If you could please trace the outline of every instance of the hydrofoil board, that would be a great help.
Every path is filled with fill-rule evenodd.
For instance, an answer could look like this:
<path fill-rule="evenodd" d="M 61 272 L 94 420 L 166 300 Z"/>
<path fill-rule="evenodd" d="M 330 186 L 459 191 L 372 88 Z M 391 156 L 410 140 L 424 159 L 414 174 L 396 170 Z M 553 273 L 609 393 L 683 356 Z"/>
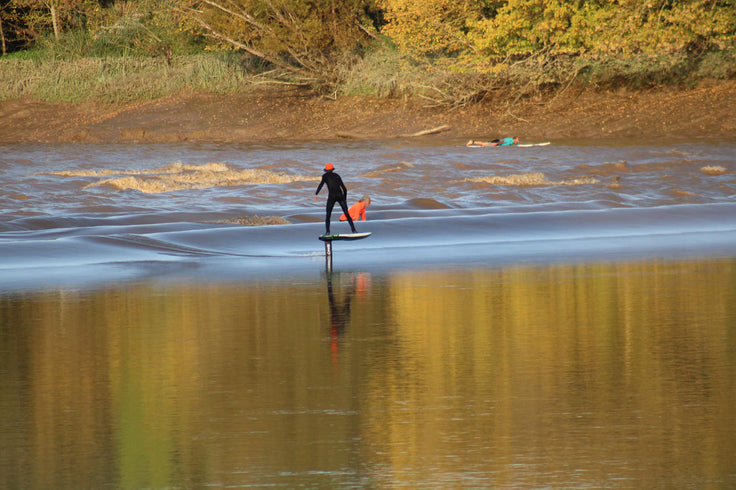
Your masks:
<path fill-rule="evenodd" d="M 323 241 L 348 240 L 356 240 L 365 238 L 371 235 L 371 232 L 365 232 L 363 233 L 336 234 L 330 234 L 320 235 L 318 238 Z"/>

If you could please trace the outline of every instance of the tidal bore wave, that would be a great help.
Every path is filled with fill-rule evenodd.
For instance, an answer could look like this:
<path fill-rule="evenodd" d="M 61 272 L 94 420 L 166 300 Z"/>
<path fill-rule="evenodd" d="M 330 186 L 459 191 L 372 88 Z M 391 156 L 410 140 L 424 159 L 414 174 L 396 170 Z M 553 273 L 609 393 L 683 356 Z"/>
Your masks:
<path fill-rule="evenodd" d="M 605 260 L 611 258 L 733 255 L 736 241 L 736 204 L 708 204 L 639 208 L 625 208 L 505 213 L 457 214 L 457 210 L 435 210 L 432 217 L 405 217 L 358 224 L 359 230 L 374 232 L 370 238 L 357 242 L 334 243 L 333 255 L 336 267 L 343 265 L 369 269 L 394 269 L 443 265 L 480 264 L 490 266 L 516 262 L 565 262 L 591 258 Z M 64 270 L 87 268 L 87 279 L 98 278 L 94 267 L 104 267 L 107 281 L 113 276 L 147 275 L 151 264 L 167 265 L 168 274 L 192 273 L 192 267 L 207 277 L 290 275 L 312 273 L 320 267 L 314 261 L 324 256 L 323 244 L 316 239 L 323 232 L 322 223 L 309 223 L 252 227 L 224 224 L 179 222 L 166 224 L 111 224 L 5 233 L 0 241 L 1 288 L 15 287 L 20 282 L 42 287 L 49 276 L 64 277 Z"/>

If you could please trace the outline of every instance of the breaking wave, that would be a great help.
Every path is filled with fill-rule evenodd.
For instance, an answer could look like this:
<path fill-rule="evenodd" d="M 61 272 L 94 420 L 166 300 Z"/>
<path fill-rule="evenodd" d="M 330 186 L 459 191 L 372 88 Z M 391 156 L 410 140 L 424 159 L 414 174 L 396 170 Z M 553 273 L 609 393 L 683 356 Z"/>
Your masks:
<path fill-rule="evenodd" d="M 465 179 L 465 181 L 470 182 L 487 183 L 496 185 L 511 186 L 543 186 L 566 185 L 575 185 L 596 184 L 600 180 L 590 177 L 586 177 L 560 181 L 551 181 L 542 173 L 535 172 L 535 173 L 514 174 L 507 176 L 489 176 Z"/>
<path fill-rule="evenodd" d="M 50 172 L 46 174 L 70 177 L 105 177 L 115 175 L 116 177 L 102 179 L 96 182 L 86 185 L 84 189 L 100 186 L 109 186 L 121 190 L 131 189 L 146 193 L 160 193 L 191 189 L 198 189 L 214 187 L 265 184 L 279 184 L 318 179 L 301 175 L 293 175 L 260 169 L 237 169 L 223 163 L 210 163 L 199 165 L 187 165 L 180 163 L 174 163 L 166 166 L 152 169 L 134 170 L 85 170 Z"/>

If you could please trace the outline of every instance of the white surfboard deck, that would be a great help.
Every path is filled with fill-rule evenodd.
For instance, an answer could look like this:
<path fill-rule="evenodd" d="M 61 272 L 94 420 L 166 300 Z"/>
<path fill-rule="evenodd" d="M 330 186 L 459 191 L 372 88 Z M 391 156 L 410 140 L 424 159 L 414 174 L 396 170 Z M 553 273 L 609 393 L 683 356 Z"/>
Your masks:
<path fill-rule="evenodd" d="M 366 232 L 362 233 L 357 233 L 320 235 L 318 238 L 323 241 L 346 240 L 356 240 L 366 238 L 372 234 L 371 232 Z"/>
<path fill-rule="evenodd" d="M 514 145 L 495 146 L 491 145 L 483 146 L 485 145 L 465 145 L 466 147 L 471 148 L 485 148 L 506 147 L 510 147 L 514 146 L 521 147 L 535 147 L 546 146 L 551 144 L 551 142 L 542 142 L 540 143 L 529 143 Z"/>

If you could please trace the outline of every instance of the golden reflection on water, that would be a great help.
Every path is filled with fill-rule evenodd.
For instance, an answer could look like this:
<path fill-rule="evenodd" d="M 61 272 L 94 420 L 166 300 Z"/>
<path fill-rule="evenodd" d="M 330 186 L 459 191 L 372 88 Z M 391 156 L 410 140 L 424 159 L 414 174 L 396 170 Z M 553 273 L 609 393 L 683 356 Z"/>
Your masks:
<path fill-rule="evenodd" d="M 383 467 L 392 473 L 388 480 L 432 482 L 435 475 L 449 475 L 450 480 L 492 475 L 495 485 L 566 486 L 578 484 L 602 485 L 615 477 L 631 482 L 703 483 L 729 474 L 733 484 L 736 465 L 732 456 L 736 446 L 729 413 L 736 407 L 733 380 L 736 352 L 736 278 L 732 262 L 715 264 L 679 263 L 586 264 L 543 268 L 521 267 L 456 275 L 442 273 L 414 274 L 392 280 L 391 308 L 402 353 L 370 375 L 371 393 L 366 397 L 367 411 L 382 414 L 383 421 L 371 434 L 372 445 L 384 447 Z M 435 473 L 422 472 L 427 466 L 441 468 Z"/>
<path fill-rule="evenodd" d="M 408 272 L 376 277 L 366 273 L 338 272 L 298 284 L 262 283 L 161 286 L 146 284 L 87 292 L 63 291 L 0 296 L 0 372 L 3 380 L 0 395 L 0 486 L 7 488 L 220 486 L 229 485 L 416 487 L 663 486 L 725 487 L 736 484 L 736 432 L 731 421 L 736 399 L 736 260 L 611 263 L 512 267 L 466 271 Z"/>

